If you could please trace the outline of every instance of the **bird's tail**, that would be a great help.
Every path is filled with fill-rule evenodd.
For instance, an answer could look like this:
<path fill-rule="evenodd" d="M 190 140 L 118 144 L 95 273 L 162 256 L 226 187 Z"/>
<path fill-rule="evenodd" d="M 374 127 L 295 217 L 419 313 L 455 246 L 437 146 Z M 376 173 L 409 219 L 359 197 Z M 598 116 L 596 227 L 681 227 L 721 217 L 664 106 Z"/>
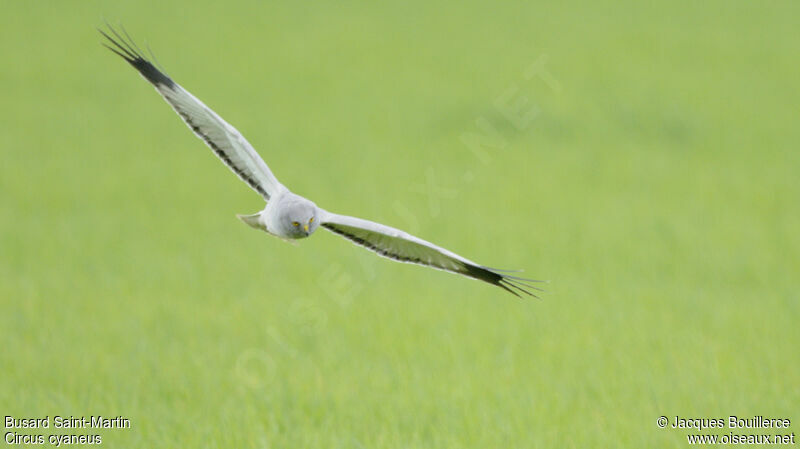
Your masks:
<path fill-rule="evenodd" d="M 245 223 L 250 226 L 256 229 L 261 229 L 259 230 L 267 231 L 266 227 L 260 219 L 261 212 L 256 213 L 248 215 L 237 214 L 237 218 L 238 218 Z"/>

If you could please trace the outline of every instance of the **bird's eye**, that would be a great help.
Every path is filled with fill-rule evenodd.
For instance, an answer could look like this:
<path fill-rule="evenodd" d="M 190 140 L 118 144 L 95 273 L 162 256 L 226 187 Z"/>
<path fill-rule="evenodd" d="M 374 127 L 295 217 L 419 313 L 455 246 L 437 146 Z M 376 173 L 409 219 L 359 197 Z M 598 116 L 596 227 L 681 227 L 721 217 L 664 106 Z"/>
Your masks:
<path fill-rule="evenodd" d="M 299 222 L 295 221 L 291 223 L 293 224 L 292 225 L 296 227 L 299 226 Z"/>

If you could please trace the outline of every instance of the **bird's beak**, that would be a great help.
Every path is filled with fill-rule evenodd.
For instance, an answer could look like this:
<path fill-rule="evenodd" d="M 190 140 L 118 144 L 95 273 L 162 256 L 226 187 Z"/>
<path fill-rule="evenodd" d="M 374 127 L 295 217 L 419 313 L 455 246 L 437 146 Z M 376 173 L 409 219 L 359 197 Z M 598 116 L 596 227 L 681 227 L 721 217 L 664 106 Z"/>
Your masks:
<path fill-rule="evenodd" d="M 306 233 L 308 233 L 309 229 L 309 225 L 307 224 L 306 223 L 303 227 L 303 228 Z"/>

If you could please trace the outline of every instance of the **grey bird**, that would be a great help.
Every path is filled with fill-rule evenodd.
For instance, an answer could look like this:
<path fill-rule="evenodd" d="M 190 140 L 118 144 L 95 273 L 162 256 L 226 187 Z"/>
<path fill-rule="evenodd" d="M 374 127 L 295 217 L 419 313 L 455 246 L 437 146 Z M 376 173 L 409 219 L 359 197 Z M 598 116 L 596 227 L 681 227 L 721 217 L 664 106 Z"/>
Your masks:
<path fill-rule="evenodd" d="M 177 113 L 195 134 L 204 141 L 223 162 L 241 179 L 264 198 L 267 206 L 258 213 L 238 216 L 244 223 L 285 240 L 292 241 L 308 237 L 320 226 L 384 257 L 400 262 L 417 264 L 458 274 L 496 285 L 519 297 L 521 293 L 536 297 L 530 290 L 542 290 L 531 284 L 540 281 L 509 275 L 513 271 L 490 268 L 476 263 L 445 249 L 395 228 L 358 218 L 328 212 L 307 199 L 292 192 L 278 181 L 261 157 L 239 132 L 203 103 L 157 68 L 146 58 L 124 29 L 119 32 L 109 25 L 108 32 L 98 30 L 108 41 L 102 44 L 121 57 L 137 70 L 157 91 Z"/>

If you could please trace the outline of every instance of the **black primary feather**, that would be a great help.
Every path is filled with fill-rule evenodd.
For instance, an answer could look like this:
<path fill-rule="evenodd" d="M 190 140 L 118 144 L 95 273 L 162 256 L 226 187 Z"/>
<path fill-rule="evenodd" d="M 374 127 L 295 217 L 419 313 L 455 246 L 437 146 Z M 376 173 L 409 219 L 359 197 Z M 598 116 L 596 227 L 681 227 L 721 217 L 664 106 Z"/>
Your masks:
<path fill-rule="evenodd" d="M 146 59 L 126 31 L 122 28 L 124 37 L 120 34 L 110 25 L 106 24 L 113 37 L 98 27 L 98 31 L 108 40 L 111 45 L 103 43 L 104 46 L 124 59 L 132 66 L 146 79 L 151 83 L 157 86 L 163 86 L 172 89 L 175 87 L 175 83 L 166 75 L 157 69 L 150 61 Z"/>

